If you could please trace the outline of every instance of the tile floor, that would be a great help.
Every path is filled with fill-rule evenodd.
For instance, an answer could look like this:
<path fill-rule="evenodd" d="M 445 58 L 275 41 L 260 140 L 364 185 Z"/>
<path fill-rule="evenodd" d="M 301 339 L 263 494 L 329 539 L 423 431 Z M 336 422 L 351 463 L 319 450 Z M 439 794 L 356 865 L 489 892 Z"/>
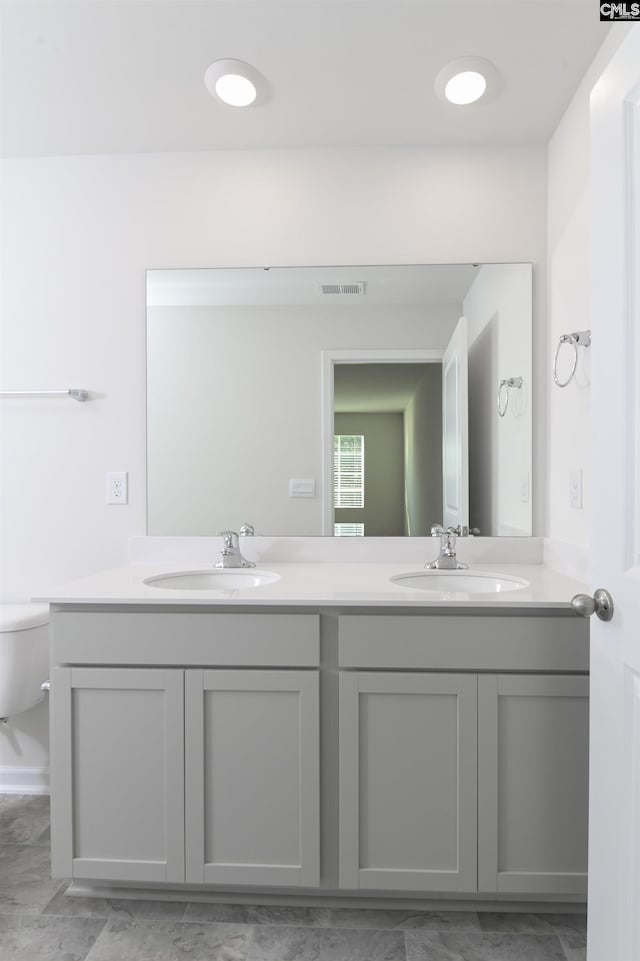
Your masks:
<path fill-rule="evenodd" d="M 586 938 L 584 916 L 566 915 L 454 912 L 249 906 L 231 904 L 141 901 L 73 898 L 64 895 L 67 883 L 49 879 L 49 822 L 48 797 L 0 796 L 0 961 L 258 961 L 584 961 Z"/>

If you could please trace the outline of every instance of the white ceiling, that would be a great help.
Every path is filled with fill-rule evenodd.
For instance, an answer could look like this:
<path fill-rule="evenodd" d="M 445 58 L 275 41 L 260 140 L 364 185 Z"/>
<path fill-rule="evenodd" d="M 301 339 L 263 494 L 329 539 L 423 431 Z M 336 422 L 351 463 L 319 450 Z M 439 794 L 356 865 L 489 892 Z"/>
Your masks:
<path fill-rule="evenodd" d="M 599 21 L 597 0 L 273 0 L 1 0 L 0 136 L 3 156 L 91 153 L 190 151 L 237 148 L 546 143 L 610 27 Z M 456 108 L 437 99 L 433 79 L 447 61 L 470 53 L 490 58 L 502 76 L 503 90 L 492 101 Z M 202 82 L 207 65 L 218 58 L 246 59 L 268 79 L 271 96 L 261 107 L 238 109 L 215 102 Z"/>

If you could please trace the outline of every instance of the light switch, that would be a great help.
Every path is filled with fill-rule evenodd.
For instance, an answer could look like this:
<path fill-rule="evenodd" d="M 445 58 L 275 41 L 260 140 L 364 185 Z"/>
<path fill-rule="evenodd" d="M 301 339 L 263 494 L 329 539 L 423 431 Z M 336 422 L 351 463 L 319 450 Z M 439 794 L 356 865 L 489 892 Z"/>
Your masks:
<path fill-rule="evenodd" d="M 289 497 L 303 497 L 310 498 L 315 497 L 315 479 L 294 478 L 289 480 Z"/>
<path fill-rule="evenodd" d="M 582 469 L 570 470 L 569 477 L 569 507 L 576 509 L 581 509 L 583 505 L 582 502 Z"/>
<path fill-rule="evenodd" d="M 529 471 L 522 473 L 521 478 L 521 493 L 520 498 L 522 503 L 529 503 L 530 497 L 530 488 Z"/>

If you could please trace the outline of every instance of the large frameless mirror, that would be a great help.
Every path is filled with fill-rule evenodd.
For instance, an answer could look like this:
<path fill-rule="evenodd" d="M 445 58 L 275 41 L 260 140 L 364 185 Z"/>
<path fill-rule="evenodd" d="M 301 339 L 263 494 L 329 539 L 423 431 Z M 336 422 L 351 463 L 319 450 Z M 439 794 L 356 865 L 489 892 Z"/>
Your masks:
<path fill-rule="evenodd" d="M 209 535 L 250 524 L 263 535 L 426 536 L 434 523 L 478 530 L 483 536 L 531 535 L 532 424 L 531 419 L 531 264 L 524 264 L 433 265 L 149 270 L 147 276 L 148 533 L 159 535 Z"/>

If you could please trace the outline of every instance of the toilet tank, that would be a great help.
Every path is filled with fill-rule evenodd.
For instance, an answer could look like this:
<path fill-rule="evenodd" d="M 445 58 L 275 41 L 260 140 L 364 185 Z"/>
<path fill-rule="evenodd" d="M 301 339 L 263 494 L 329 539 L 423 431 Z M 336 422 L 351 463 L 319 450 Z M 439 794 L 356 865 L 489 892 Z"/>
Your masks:
<path fill-rule="evenodd" d="M 8 717 L 30 709 L 42 699 L 41 685 L 49 677 L 49 610 L 47 605 L 25 604 L 0 604 L 0 718 Z"/>

